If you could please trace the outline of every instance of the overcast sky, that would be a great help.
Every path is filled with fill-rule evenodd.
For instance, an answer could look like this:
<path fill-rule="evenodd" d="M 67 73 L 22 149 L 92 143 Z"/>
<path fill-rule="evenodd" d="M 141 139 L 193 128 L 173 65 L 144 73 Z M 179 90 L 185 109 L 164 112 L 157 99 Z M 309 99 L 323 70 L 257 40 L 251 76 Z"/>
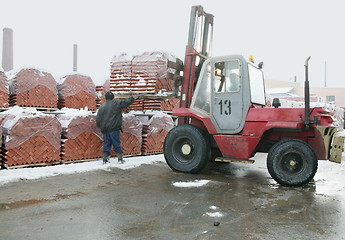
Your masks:
<path fill-rule="evenodd" d="M 1 0 L 0 28 L 8 27 L 14 29 L 14 69 L 26 66 L 33 66 L 49 71 L 57 78 L 72 71 L 73 44 L 78 44 L 78 72 L 88 75 L 100 86 L 110 75 L 110 63 L 113 56 L 122 52 L 167 51 L 183 60 L 188 33 L 188 29 L 191 6 L 202 5 L 205 11 L 215 15 L 213 56 L 241 54 L 247 57 L 252 54 L 257 62 L 264 61 L 264 72 L 267 79 L 293 81 L 296 75 L 298 82 L 304 82 L 304 63 L 306 58 L 311 55 L 310 66 L 310 84 L 314 87 L 323 87 L 325 83 L 325 63 L 327 63 L 327 87 L 345 87 L 344 67 L 342 62 L 345 51 L 345 16 L 342 0 L 236 0 L 211 0 L 177 0 L 171 1 L 159 0 L 43 0 Z M 0 42 L 2 47 L 2 30 Z"/>

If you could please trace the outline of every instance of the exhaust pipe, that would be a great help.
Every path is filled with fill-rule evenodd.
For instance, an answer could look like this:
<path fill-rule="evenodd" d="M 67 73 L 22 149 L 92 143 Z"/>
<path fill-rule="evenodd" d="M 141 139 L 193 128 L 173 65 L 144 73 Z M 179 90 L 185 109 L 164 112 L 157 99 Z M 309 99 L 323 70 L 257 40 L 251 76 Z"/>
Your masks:
<path fill-rule="evenodd" d="M 306 60 L 305 63 L 305 84 L 304 88 L 305 92 L 305 119 L 304 124 L 305 122 L 306 127 L 309 127 L 309 124 L 313 122 L 310 119 L 310 90 L 308 76 L 308 63 L 311 57 L 310 55 Z"/>
<path fill-rule="evenodd" d="M 73 44 L 73 72 L 77 72 L 77 68 L 78 52 L 78 46 L 77 44 Z"/>

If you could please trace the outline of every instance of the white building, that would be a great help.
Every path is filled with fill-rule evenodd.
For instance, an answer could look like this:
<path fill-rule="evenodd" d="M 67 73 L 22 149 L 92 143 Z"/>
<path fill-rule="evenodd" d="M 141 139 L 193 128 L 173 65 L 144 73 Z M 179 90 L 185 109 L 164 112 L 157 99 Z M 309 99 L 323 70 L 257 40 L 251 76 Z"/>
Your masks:
<path fill-rule="evenodd" d="M 295 96 L 304 97 L 304 84 L 299 83 L 295 82 L 289 82 L 273 80 L 269 80 L 265 79 L 266 94 L 267 94 L 273 97 L 278 97 L 282 98 L 291 96 L 291 97 Z M 321 102 L 333 104 L 338 107 L 345 109 L 345 88 L 310 88 L 310 95 L 313 99 L 317 98 L 317 100 Z M 305 100 L 300 100 L 303 101 Z"/>

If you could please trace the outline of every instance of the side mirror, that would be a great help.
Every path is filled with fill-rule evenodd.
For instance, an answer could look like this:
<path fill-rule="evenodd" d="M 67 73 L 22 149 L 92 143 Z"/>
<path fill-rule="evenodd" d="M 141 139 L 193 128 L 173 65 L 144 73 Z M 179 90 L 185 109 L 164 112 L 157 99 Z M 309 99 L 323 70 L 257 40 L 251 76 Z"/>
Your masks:
<path fill-rule="evenodd" d="M 261 69 L 263 68 L 264 64 L 264 62 L 260 62 L 258 65 L 258 68 Z"/>

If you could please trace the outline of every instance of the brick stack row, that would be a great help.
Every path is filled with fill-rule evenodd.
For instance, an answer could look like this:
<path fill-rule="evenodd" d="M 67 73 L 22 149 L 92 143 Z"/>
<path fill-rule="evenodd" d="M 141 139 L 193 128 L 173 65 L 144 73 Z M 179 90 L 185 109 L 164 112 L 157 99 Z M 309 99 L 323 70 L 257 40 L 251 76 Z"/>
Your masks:
<path fill-rule="evenodd" d="M 9 105 L 11 106 L 34 107 L 53 108 L 57 108 L 57 103 L 58 97 L 57 92 L 56 81 L 50 73 L 33 68 L 24 68 L 20 70 L 9 79 Z"/>
<path fill-rule="evenodd" d="M 2 127 L 2 137 L 3 139 L 1 152 L 2 154 L 2 161 L 9 166 L 22 165 L 27 165 L 41 163 L 55 162 L 60 160 L 60 145 L 61 125 L 55 116 L 48 115 L 38 112 L 32 108 L 27 110 L 17 107 L 15 107 L 10 110 L 0 113 L 0 123 Z"/>
<path fill-rule="evenodd" d="M 85 76 L 80 74 L 70 74 L 61 79 L 61 81 L 57 86 L 59 94 L 59 102 L 58 107 L 61 108 L 65 107 L 78 109 L 87 107 L 89 110 L 94 111 L 96 110 L 96 87 L 93 81 L 89 76 Z"/>
<path fill-rule="evenodd" d="M 92 112 L 84 110 L 68 109 L 63 109 L 56 114 L 45 114 L 36 110 L 35 108 L 22 108 L 15 106 L 4 112 L 0 113 L 0 134 L 2 137 L 2 146 L 1 151 L 2 165 L 12 166 L 25 165 L 33 165 L 43 163 L 51 163 L 70 162 L 90 159 L 101 158 L 103 147 L 103 136 L 100 131 L 96 126 L 95 120 L 96 116 Z M 123 119 L 122 131 L 120 136 L 121 144 L 125 156 L 132 156 L 144 154 L 150 154 L 161 153 L 164 140 L 167 133 L 174 125 L 171 117 L 163 113 L 155 113 L 150 119 L 141 117 L 130 113 L 124 114 Z M 116 155 L 112 150 L 112 157 Z"/>
<path fill-rule="evenodd" d="M 97 127 L 96 124 L 96 116 L 89 111 L 72 109 L 62 109 L 63 114 L 57 116 L 62 126 L 61 158 L 64 161 L 72 161 L 84 159 L 93 159 L 102 157 L 103 143 L 103 135 Z M 142 125 L 139 119 L 133 115 L 125 114 L 123 120 L 122 131 L 120 135 L 121 145 L 125 155 L 141 155 L 141 150 L 142 138 L 141 134 L 142 130 Z M 116 155 L 112 150 L 112 156 L 116 156 Z"/>
<path fill-rule="evenodd" d="M 148 121 L 142 120 L 144 125 L 142 139 L 142 154 L 154 154 L 163 152 L 163 145 L 165 138 L 167 134 L 174 126 L 174 122 L 171 116 L 168 115 L 161 112 L 156 112 Z"/>

